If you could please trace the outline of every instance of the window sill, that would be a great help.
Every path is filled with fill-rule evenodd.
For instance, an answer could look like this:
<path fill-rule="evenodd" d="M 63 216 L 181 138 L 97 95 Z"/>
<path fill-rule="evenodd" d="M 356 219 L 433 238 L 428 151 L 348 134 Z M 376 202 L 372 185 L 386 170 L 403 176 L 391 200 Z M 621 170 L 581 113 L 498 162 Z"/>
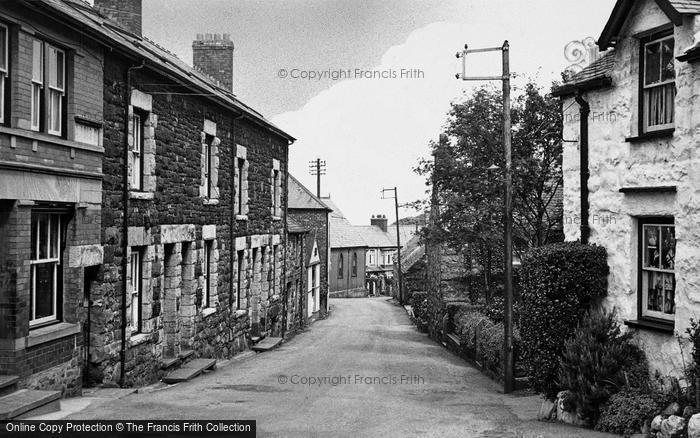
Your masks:
<path fill-rule="evenodd" d="M 78 334 L 81 330 L 79 324 L 60 323 L 31 330 L 30 331 L 27 337 L 27 347 L 31 347 L 46 343 Z"/>
<path fill-rule="evenodd" d="M 152 192 L 148 192 L 130 191 L 129 193 L 129 197 L 130 199 L 143 200 L 153 200 L 154 198 L 154 193 Z"/>
<path fill-rule="evenodd" d="M 218 205 L 219 203 L 219 199 L 209 199 L 205 198 L 203 202 L 204 205 Z"/>
<path fill-rule="evenodd" d="M 630 327 L 645 330 L 653 331 L 670 334 L 674 334 L 674 324 L 669 322 L 657 320 L 643 319 L 639 319 L 637 320 L 628 320 L 624 321 L 624 324 Z"/>
<path fill-rule="evenodd" d="M 23 129 L 0 126 L 0 133 L 3 133 L 33 140 L 41 141 L 49 143 L 57 144 L 62 146 L 74 148 L 93 152 L 104 153 L 104 148 L 74 141 L 66 140 L 60 137 L 30 130 L 23 130 Z"/>
<path fill-rule="evenodd" d="M 202 317 L 206 318 L 207 317 L 211 315 L 216 313 L 217 309 L 213 307 L 209 307 L 202 310 Z"/>
<path fill-rule="evenodd" d="M 278 216 L 273 216 L 272 219 L 272 221 L 281 221 L 282 219 L 282 217 Z"/>
<path fill-rule="evenodd" d="M 668 138 L 673 137 L 674 131 L 675 133 L 675 128 L 670 128 L 661 130 L 647 132 L 637 136 L 631 137 L 626 138 L 625 141 L 632 143 L 641 142 L 654 139 L 664 138 Z"/>
<path fill-rule="evenodd" d="M 246 215 L 236 215 L 236 220 L 239 221 L 248 221 L 248 216 Z"/>
<path fill-rule="evenodd" d="M 236 319 L 240 318 L 245 317 L 248 315 L 248 311 L 245 309 L 239 309 L 234 311 L 234 316 Z"/>
<path fill-rule="evenodd" d="M 140 333 L 132 335 L 129 339 L 129 347 L 134 347 L 145 343 L 151 340 L 152 335 L 148 333 Z"/>

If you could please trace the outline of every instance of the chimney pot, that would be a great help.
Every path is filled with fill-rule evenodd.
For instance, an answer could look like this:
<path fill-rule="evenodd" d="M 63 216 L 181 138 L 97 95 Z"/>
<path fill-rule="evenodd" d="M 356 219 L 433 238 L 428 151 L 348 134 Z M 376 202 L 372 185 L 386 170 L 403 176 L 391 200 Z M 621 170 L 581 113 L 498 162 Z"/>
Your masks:
<path fill-rule="evenodd" d="M 142 0 L 94 0 L 94 8 L 102 14 L 120 25 L 124 29 L 140 37 L 142 36 Z"/>

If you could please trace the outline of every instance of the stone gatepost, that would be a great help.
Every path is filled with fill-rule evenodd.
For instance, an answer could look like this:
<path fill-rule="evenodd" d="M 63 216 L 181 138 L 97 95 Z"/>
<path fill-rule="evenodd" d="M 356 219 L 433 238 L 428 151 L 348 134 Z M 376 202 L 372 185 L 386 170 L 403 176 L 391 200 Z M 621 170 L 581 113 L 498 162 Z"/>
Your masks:
<path fill-rule="evenodd" d="M 180 354 L 181 349 L 180 340 L 180 306 L 182 287 L 182 243 L 175 243 L 165 245 L 165 277 L 163 303 L 163 316 L 165 340 L 164 352 L 164 356 L 169 358 L 176 357 Z"/>

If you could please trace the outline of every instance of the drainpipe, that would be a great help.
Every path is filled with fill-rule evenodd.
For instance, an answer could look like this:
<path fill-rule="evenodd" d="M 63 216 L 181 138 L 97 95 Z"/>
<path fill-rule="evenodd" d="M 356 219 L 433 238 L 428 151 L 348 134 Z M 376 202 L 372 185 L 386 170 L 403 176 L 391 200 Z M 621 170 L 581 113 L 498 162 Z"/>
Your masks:
<path fill-rule="evenodd" d="M 120 387 L 125 387 L 126 343 L 126 303 L 128 291 L 127 281 L 128 259 L 127 261 L 128 243 L 129 176 L 128 178 L 129 168 L 128 169 L 129 150 L 129 125 L 130 121 L 128 108 L 131 104 L 131 75 L 133 71 L 141 69 L 145 67 L 145 60 L 143 60 L 140 65 L 134 65 L 128 68 L 126 76 L 126 106 L 124 116 L 124 145 L 123 186 L 123 203 L 122 258 L 122 286 L 121 309 L 121 321 L 120 374 L 119 383 Z"/>
<path fill-rule="evenodd" d="M 589 201 L 588 182 L 590 174 L 589 167 L 589 122 L 590 106 L 588 102 L 583 98 L 580 92 L 574 97 L 580 108 L 580 203 L 580 209 L 581 223 L 580 227 L 581 243 L 588 244 L 590 235 L 589 218 Z"/>

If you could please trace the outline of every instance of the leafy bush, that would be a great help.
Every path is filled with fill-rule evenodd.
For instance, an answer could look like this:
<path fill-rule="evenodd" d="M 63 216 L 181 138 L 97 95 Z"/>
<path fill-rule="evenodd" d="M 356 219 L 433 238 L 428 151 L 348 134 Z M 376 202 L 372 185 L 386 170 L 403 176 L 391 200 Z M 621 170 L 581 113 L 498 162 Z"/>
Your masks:
<path fill-rule="evenodd" d="M 428 326 L 428 312 L 427 293 L 423 292 L 414 292 L 409 299 L 409 303 L 412 308 L 415 322 L 419 330 L 426 331 Z"/>
<path fill-rule="evenodd" d="M 559 361 L 565 341 L 570 338 L 580 320 L 589 308 L 592 301 L 606 295 L 608 270 L 606 250 L 602 247 L 586 245 L 575 242 L 564 242 L 532 249 L 523 257 L 520 275 L 521 289 L 521 302 L 519 322 L 519 328 L 522 339 L 522 356 L 525 368 L 533 388 L 550 399 L 554 399 L 560 389 L 558 378 Z"/>
<path fill-rule="evenodd" d="M 595 425 L 600 413 L 599 409 L 614 394 L 626 386 L 638 387 L 646 384 L 649 379 L 648 366 L 644 352 L 632 342 L 632 332 L 622 333 L 614 312 L 592 312 L 586 315 L 572 337 L 565 344 L 560 363 L 559 377 L 562 388 L 570 391 L 574 394 L 578 415 Z"/>
<path fill-rule="evenodd" d="M 628 437 L 640 431 L 645 422 L 651 419 L 663 409 L 658 403 L 654 396 L 641 389 L 637 388 L 634 389 L 626 388 L 620 392 L 611 396 L 609 401 L 601 411 L 599 419 L 595 427 L 596 430 L 624 435 Z"/>

